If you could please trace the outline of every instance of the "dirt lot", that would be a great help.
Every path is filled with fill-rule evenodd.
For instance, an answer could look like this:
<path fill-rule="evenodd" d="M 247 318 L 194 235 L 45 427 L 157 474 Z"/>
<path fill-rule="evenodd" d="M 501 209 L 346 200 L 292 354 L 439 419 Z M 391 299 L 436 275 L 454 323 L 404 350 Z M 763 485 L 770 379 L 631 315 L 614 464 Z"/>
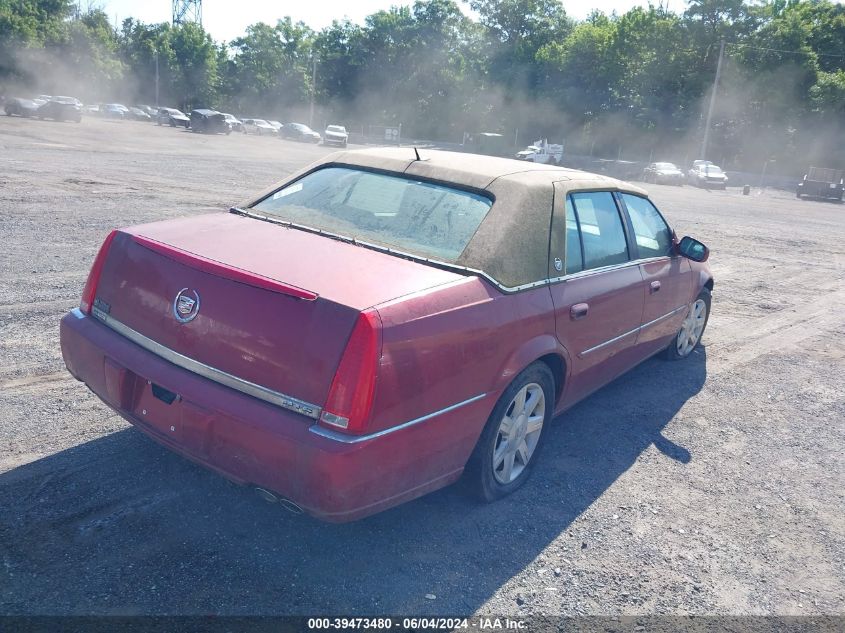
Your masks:
<path fill-rule="evenodd" d="M 710 244 L 716 281 L 713 311 L 704 346 L 682 364 L 650 360 L 557 419 L 533 479 L 515 495 L 494 505 L 478 505 L 455 486 L 359 523 L 336 526 L 293 515 L 159 447 L 121 420 L 64 371 L 58 343 L 58 319 L 76 304 L 95 250 L 112 227 L 224 209 L 330 150 L 319 147 L 240 135 L 208 137 L 148 124 L 87 120 L 78 125 L 0 117 L 0 614 L 471 614 L 845 614 L 845 281 L 845 205 L 797 200 L 785 193 L 757 195 L 650 186 L 654 198 L 681 235 L 689 233 Z"/>

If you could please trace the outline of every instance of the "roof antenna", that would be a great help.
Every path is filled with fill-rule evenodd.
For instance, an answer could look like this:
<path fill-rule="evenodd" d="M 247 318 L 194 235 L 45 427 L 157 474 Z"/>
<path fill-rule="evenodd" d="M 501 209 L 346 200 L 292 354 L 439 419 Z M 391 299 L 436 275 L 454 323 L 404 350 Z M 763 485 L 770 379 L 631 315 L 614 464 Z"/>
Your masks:
<path fill-rule="evenodd" d="M 416 161 L 420 161 L 422 160 L 416 147 L 415 145 L 414 150 L 416 157 Z"/>

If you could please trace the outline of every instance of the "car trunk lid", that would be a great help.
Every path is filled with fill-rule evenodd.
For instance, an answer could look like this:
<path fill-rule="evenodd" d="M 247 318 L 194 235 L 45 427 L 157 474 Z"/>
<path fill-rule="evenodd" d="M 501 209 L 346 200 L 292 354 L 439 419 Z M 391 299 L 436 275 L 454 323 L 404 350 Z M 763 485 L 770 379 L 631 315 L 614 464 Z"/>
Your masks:
<path fill-rule="evenodd" d="M 285 397 L 322 407 L 350 333 L 361 311 L 386 301 L 460 279 L 461 275 L 314 234 L 232 214 L 213 215 L 141 226 L 118 233 L 110 247 L 96 292 L 94 315 L 150 342 L 146 347 L 166 350 L 207 368 L 209 377 L 228 375 L 233 381 L 217 380 L 226 384 L 243 380 Z"/>

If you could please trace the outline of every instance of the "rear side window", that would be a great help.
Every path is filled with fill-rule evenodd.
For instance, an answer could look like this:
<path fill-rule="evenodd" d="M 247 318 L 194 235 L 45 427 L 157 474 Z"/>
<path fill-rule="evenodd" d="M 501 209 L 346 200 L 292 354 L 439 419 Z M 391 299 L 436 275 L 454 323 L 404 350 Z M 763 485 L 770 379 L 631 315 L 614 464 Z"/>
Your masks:
<path fill-rule="evenodd" d="M 583 269 L 583 264 L 581 243 L 577 221 L 571 199 L 567 197 L 566 204 L 566 237 L 565 254 L 566 260 L 565 273 L 568 274 L 579 272 Z"/>
<path fill-rule="evenodd" d="M 634 231 L 639 257 L 644 258 L 668 256 L 672 254 L 672 236 L 671 231 L 666 223 L 652 203 L 647 199 L 637 196 L 623 193 L 621 196 L 627 209 Z"/>
<path fill-rule="evenodd" d="M 342 236 L 386 246 L 417 255 L 452 262 L 457 260 L 492 206 L 492 201 L 485 196 L 442 185 L 396 176 L 343 167 L 327 167 L 313 172 L 286 186 L 254 205 L 254 210 L 294 223 L 331 232 Z"/>
<path fill-rule="evenodd" d="M 624 263 L 630 259 L 622 220 L 611 192 L 586 192 L 571 194 L 580 230 L 583 249 L 584 270 Z"/>

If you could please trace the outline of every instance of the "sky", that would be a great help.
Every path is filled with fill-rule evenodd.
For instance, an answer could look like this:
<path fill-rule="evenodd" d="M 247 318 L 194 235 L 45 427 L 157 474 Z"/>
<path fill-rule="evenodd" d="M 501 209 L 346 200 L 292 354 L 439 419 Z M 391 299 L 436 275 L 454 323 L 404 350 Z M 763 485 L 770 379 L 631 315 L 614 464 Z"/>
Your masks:
<path fill-rule="evenodd" d="M 248 25 L 261 21 L 273 24 L 280 18 L 289 15 L 296 21 L 302 21 L 317 30 L 330 25 L 333 19 L 349 18 L 353 22 L 362 23 L 367 15 L 394 5 L 412 5 L 414 0 L 312 0 L 301 3 L 266 0 L 202 0 L 203 25 L 216 41 L 229 41 L 242 35 Z M 103 8 L 111 18 L 119 24 L 124 18 L 133 17 L 145 23 L 169 22 L 171 18 L 172 0 L 95 0 L 90 4 Z M 648 5 L 648 0 L 565 0 L 564 6 L 568 14 L 577 19 L 584 19 L 594 8 L 609 13 L 615 10 L 621 14 L 636 5 Z M 670 9 L 679 11 L 686 7 L 685 0 L 668 0 Z M 469 14 L 469 6 L 459 1 L 459 5 Z"/>

